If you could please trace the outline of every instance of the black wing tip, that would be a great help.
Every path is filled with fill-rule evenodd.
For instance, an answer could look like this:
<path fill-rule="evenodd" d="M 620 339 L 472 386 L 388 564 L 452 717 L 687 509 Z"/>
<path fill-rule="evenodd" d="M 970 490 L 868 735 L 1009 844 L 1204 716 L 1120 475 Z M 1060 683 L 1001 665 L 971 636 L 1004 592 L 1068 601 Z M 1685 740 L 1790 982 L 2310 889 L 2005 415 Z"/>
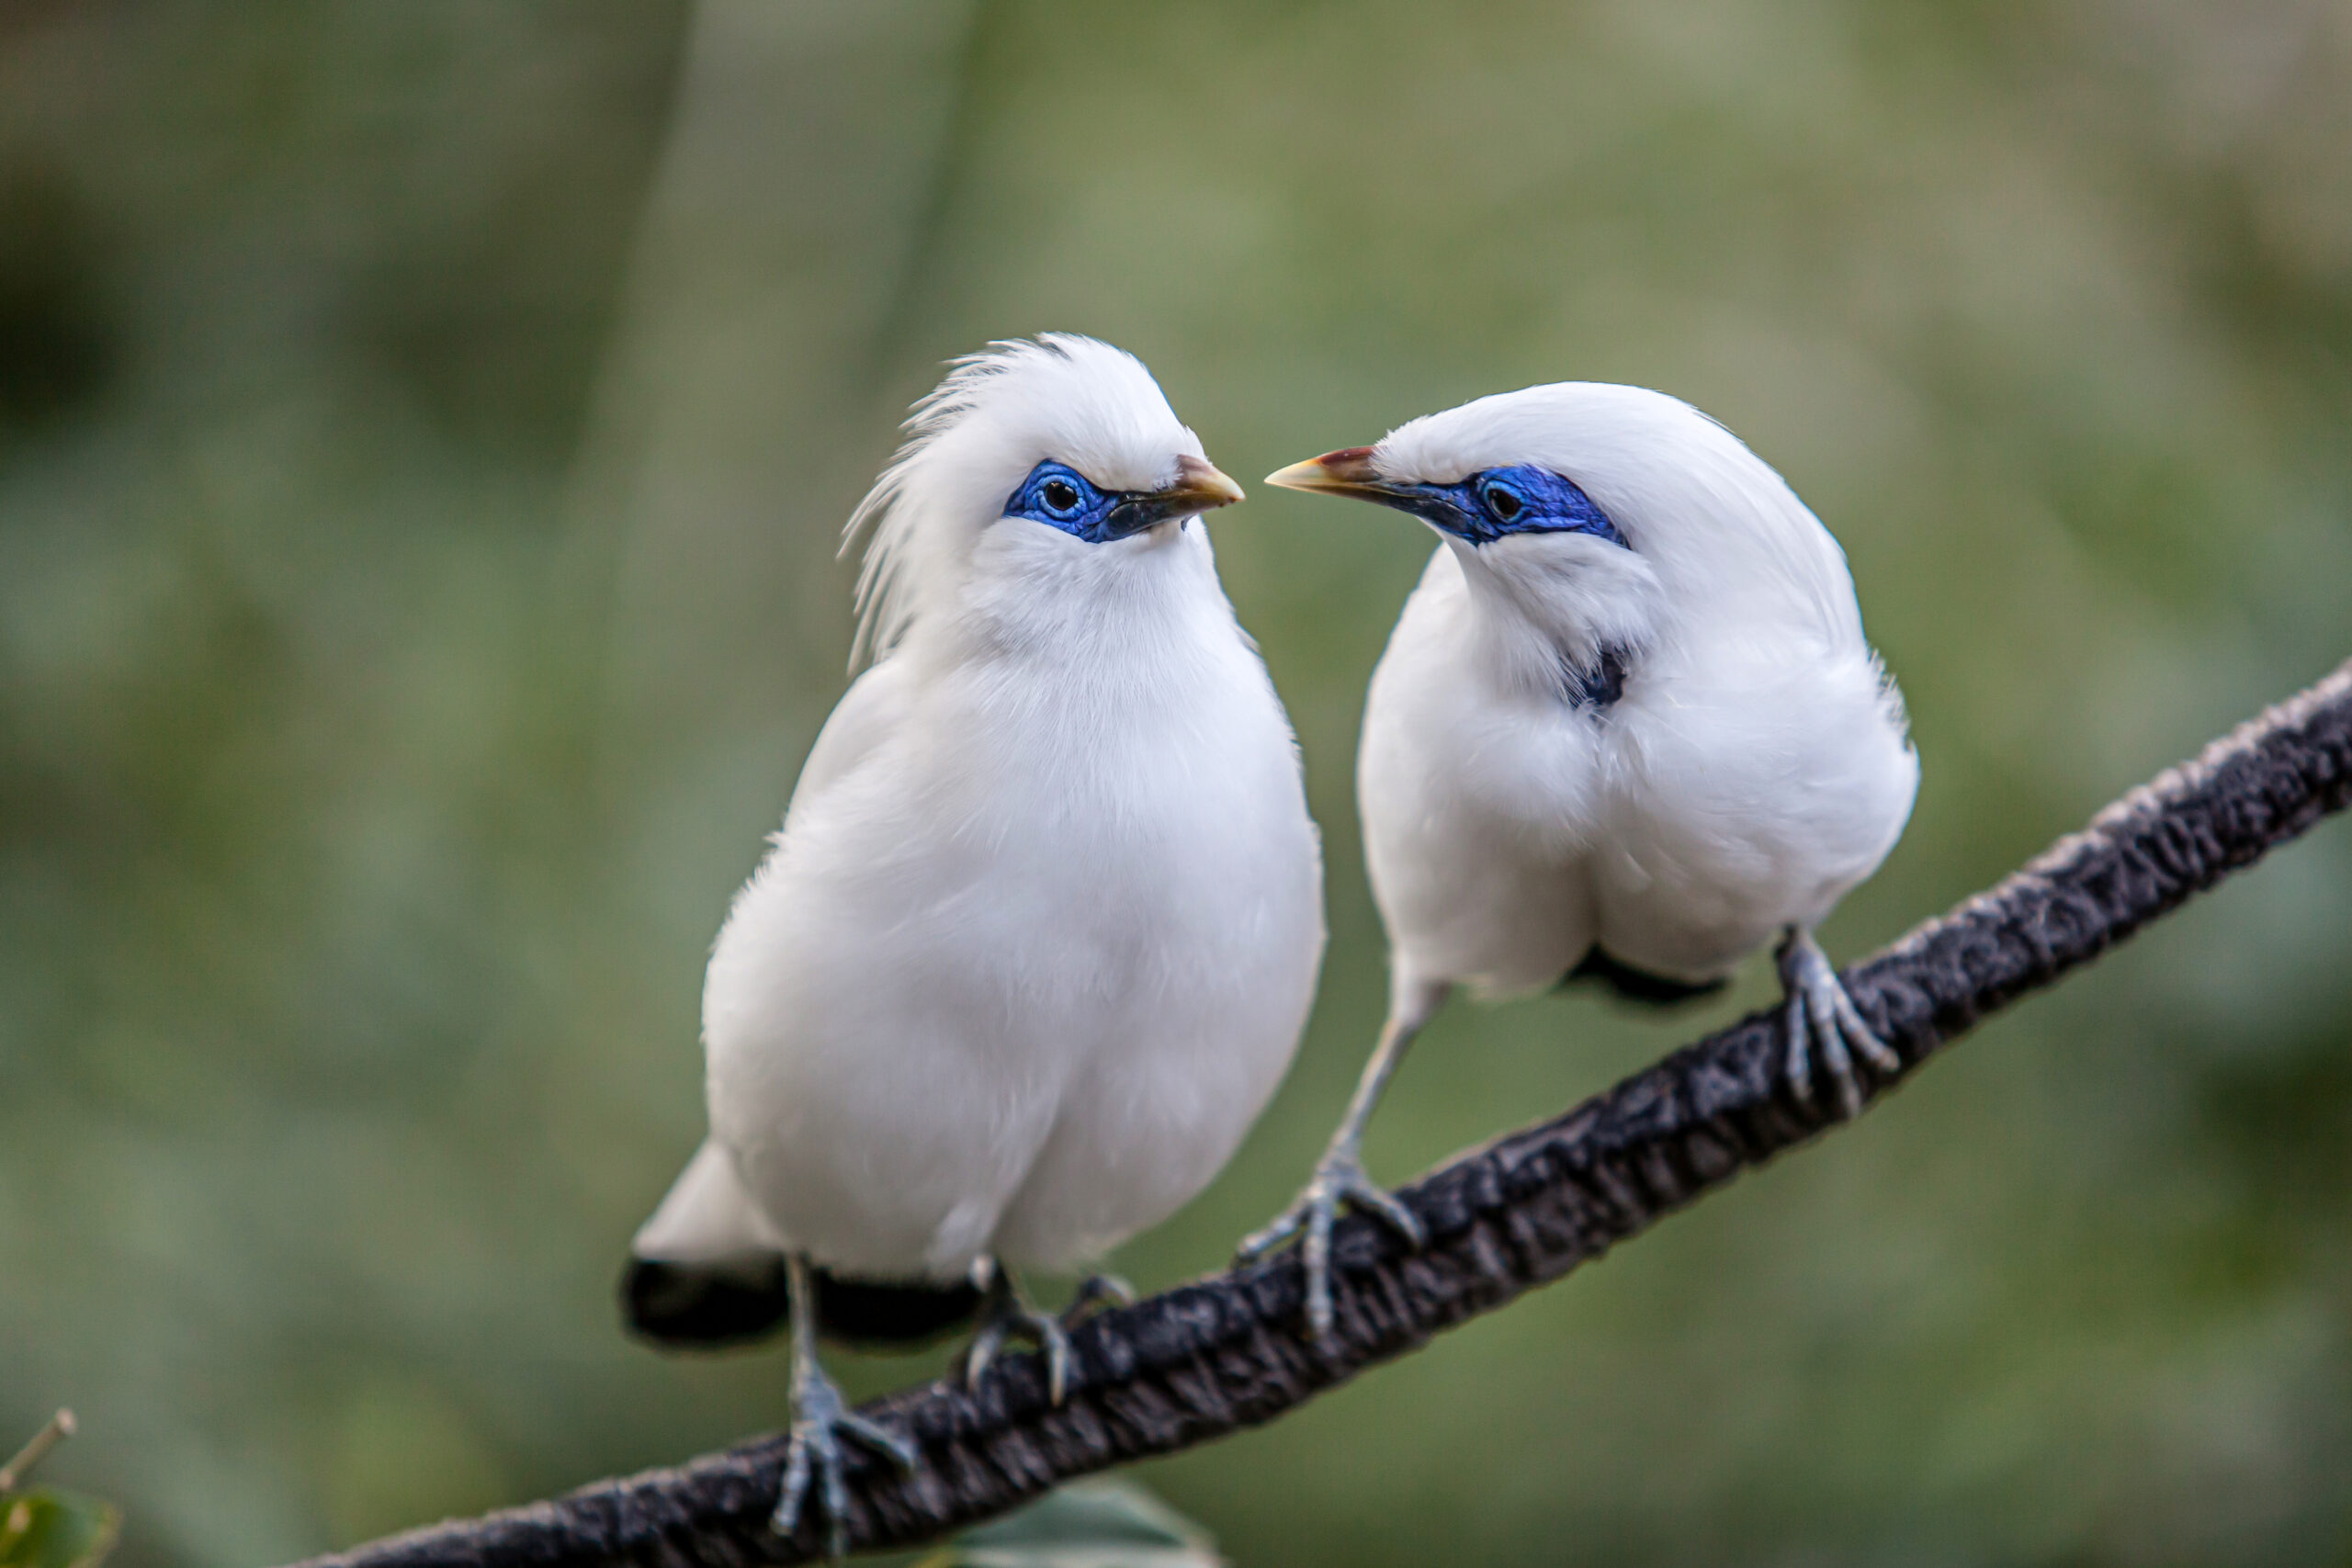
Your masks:
<path fill-rule="evenodd" d="M 1671 1007 L 1705 998 L 1723 991 L 1730 983 L 1727 976 L 1702 982 L 1689 982 L 1657 975 L 1623 964 L 1596 946 L 1560 980 L 1562 987 L 1582 981 L 1594 981 L 1620 998 L 1653 1007 Z"/>
<path fill-rule="evenodd" d="M 783 1258 L 772 1254 L 692 1264 L 632 1257 L 619 1286 L 625 1325 L 634 1336 L 670 1348 L 715 1349 L 757 1342 L 775 1333 L 789 1314 L 789 1294 Z M 831 1341 L 870 1348 L 917 1348 L 972 1321 L 981 1302 L 980 1289 L 966 1281 L 949 1285 L 843 1280 L 821 1269 L 815 1271 L 819 1335 Z"/>

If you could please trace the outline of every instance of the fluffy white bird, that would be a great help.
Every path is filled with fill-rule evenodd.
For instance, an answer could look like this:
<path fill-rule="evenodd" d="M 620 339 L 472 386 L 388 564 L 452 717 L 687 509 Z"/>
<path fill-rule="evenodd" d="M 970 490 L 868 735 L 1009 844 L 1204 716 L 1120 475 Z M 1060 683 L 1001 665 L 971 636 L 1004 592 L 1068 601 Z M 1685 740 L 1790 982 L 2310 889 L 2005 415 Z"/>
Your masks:
<path fill-rule="evenodd" d="M 770 853 L 734 900 L 708 965 L 703 1005 L 710 1137 L 635 1240 L 627 1292 L 632 1324 L 656 1337 L 707 1343 L 746 1337 L 792 1316 L 796 1415 L 775 1523 L 788 1532 L 814 1475 L 841 1542 L 840 1433 L 910 1463 L 903 1439 L 851 1415 L 817 1362 L 817 1337 L 912 1339 L 983 1314 L 967 1369 L 975 1377 L 1010 1331 L 1039 1341 L 1058 1401 L 1068 1354 L 1060 1322 L 1029 1306 L 1007 1269 L 1080 1266 L 1185 1203 L 1222 1168 L 1286 1069 L 1309 1010 L 1324 942 L 1318 835 L 1307 814 L 1295 739 L 1264 667 L 1223 593 L 1201 513 L 1241 499 L 1136 358 L 1085 337 L 1050 334 L 963 359 L 908 421 L 909 439 L 849 525 L 872 530 L 861 581 L 861 645 L 876 652 L 816 739 Z"/>
<path fill-rule="evenodd" d="M 1372 501 L 1419 515 L 1442 539 L 1372 678 L 1360 745 L 1358 791 L 1370 877 L 1391 943 L 1391 1005 L 1380 1041 L 1339 1130 L 1297 1202 L 1240 1247 L 1252 1258 L 1303 1232 L 1314 1331 L 1329 1330 L 1329 1229 L 1341 1204 L 1362 1205 L 1419 1245 L 1418 1221 L 1366 1176 L 1359 1150 L 1363 1126 L 1411 1040 L 1456 985 L 1507 995 L 1589 976 L 1640 999 L 1668 1000 L 1717 987 L 1744 957 L 1778 935 L 1792 1080 L 1808 1100 L 1816 1057 L 1849 1114 L 1860 1102 L 1854 1055 L 1886 1071 L 1900 1064 L 1859 1016 L 1811 931 L 1892 850 L 1913 807 L 1918 771 L 1898 692 L 1866 641 L 1850 577 L 1839 546 L 1778 474 L 1721 424 L 1675 398 L 1629 386 L 1567 382 L 1488 397 L 1403 425 L 1375 446 L 1337 451 L 1270 475 L 1272 484 Z"/>

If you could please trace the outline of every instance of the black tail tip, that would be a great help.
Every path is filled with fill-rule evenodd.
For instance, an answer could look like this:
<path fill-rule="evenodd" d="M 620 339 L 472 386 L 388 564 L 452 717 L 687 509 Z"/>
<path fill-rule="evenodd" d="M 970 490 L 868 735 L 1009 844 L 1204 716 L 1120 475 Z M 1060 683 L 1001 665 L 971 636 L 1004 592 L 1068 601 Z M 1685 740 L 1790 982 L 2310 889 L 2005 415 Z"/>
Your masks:
<path fill-rule="evenodd" d="M 625 1325 L 635 1335 L 668 1346 L 714 1348 L 754 1342 L 770 1335 L 788 1314 L 789 1297 L 783 1258 L 765 1256 L 729 1260 L 723 1264 L 687 1264 L 632 1258 L 623 1277 L 620 1292 Z"/>
<path fill-rule="evenodd" d="M 754 1342 L 774 1334 L 788 1315 L 789 1299 L 784 1259 L 775 1255 L 759 1255 L 713 1263 L 684 1263 L 632 1258 L 620 1284 L 624 1320 L 632 1334 L 672 1347 L 715 1348 Z M 876 1348 L 916 1348 L 968 1324 L 978 1313 L 982 1292 L 970 1283 L 888 1282 L 842 1279 L 820 1268 L 813 1272 L 819 1334 L 828 1341 Z"/>

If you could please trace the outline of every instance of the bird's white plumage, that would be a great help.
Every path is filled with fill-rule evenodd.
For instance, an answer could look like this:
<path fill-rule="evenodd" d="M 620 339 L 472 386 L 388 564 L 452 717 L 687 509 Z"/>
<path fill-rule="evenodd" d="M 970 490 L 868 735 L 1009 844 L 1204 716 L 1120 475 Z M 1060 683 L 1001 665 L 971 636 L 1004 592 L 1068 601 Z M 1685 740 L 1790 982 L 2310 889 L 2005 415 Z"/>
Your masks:
<path fill-rule="evenodd" d="M 1724 427 L 1678 400 L 1636 388 L 1572 382 L 1490 397 L 1406 424 L 1372 449 L 1371 465 L 1389 479 L 1447 483 L 1495 466 L 1538 464 L 1570 479 L 1610 516 L 1631 549 L 1581 532 L 1517 534 L 1477 546 L 1447 536 L 1408 603 L 1372 682 L 1359 755 L 1359 794 L 1370 869 L 1401 983 L 1465 982 L 1498 993 L 1552 985 L 1598 943 L 1622 964 L 1685 982 L 1715 978 L 1784 928 L 1810 929 L 1884 858 L 1907 819 L 1918 776 L 1897 695 L 1867 645 L 1843 552 L 1782 479 Z M 1559 660 L 1589 665 L 1604 644 L 1625 651 L 1623 695 L 1607 706 L 1562 700 Z"/>
<path fill-rule="evenodd" d="M 862 587 L 873 665 L 858 678 L 819 736 L 772 852 L 735 900 L 710 961 L 703 1006 L 715 1174 L 700 1159 L 636 1243 L 641 1258 L 708 1256 L 710 1238 L 749 1235 L 848 1274 L 956 1280 L 983 1254 L 1017 1266 L 1064 1267 L 1088 1259 L 1183 1204 L 1222 1167 L 1284 1072 L 1307 1012 L 1323 943 L 1319 852 L 1287 717 L 1220 587 L 1200 518 L 1100 544 L 1003 512 L 1006 499 L 1038 461 L 1062 461 L 1106 489 L 1165 487 L 1201 449 L 1138 362 L 1091 339 L 1053 337 L 966 360 L 910 422 L 911 437 L 856 517 L 874 529 Z"/>

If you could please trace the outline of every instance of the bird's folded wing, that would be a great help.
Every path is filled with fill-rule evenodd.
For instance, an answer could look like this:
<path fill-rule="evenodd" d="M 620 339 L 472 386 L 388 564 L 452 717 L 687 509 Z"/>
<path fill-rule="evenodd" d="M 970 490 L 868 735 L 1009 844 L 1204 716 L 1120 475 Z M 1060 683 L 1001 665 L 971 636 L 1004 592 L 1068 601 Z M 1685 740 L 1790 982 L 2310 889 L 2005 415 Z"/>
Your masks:
<path fill-rule="evenodd" d="M 631 1243 L 631 1253 L 639 1258 L 682 1263 L 716 1262 L 752 1256 L 780 1254 L 783 1246 L 751 1201 L 724 1150 L 707 1138 L 691 1159 L 650 1218 L 639 1228 Z"/>

